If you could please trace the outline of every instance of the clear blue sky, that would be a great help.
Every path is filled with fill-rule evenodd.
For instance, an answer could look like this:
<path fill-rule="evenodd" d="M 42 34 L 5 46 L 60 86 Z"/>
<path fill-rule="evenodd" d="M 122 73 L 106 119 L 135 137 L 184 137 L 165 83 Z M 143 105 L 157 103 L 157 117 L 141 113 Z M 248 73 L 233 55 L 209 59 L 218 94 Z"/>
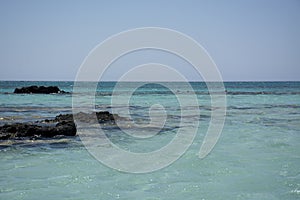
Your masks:
<path fill-rule="evenodd" d="M 108 37 L 121 31 L 134 28 L 151 26 L 175 29 L 192 37 L 206 49 L 215 61 L 225 81 L 244 80 L 300 80 L 300 1 L 296 0 L 248 1 L 170 1 L 72 1 L 62 1 L 56 0 L 50 1 L 30 1 L 0 0 L 0 25 L 1 29 L 0 36 L 0 80 L 74 80 L 78 69 L 86 55 L 99 43 Z"/>

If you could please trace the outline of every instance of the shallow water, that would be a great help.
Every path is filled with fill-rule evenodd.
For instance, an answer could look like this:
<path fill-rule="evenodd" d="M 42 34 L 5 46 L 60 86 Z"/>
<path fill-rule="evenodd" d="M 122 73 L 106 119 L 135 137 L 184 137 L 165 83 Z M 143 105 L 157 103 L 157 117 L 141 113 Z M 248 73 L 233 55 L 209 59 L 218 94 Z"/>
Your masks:
<path fill-rule="evenodd" d="M 119 172 L 104 165 L 93 158 L 85 148 L 79 138 L 66 138 L 30 141 L 5 141 L 0 144 L 0 199 L 181 199 L 300 199 L 300 82 L 233 82 L 225 84 L 227 92 L 227 112 L 225 124 L 222 134 L 217 144 L 211 153 L 203 159 L 196 157 L 208 127 L 211 112 L 210 99 L 205 83 L 191 83 L 197 95 L 199 105 L 192 105 L 183 109 L 193 109 L 200 108 L 201 116 L 185 116 L 192 120 L 199 120 L 200 124 L 196 138 L 191 146 L 184 155 L 170 166 L 155 172 L 143 174 L 134 174 Z M 137 140 L 120 133 L 119 129 L 109 128 L 105 130 L 111 141 L 124 149 L 136 152 L 146 152 L 161 148 L 165 145 L 174 137 L 179 127 L 180 115 L 180 107 L 175 95 L 165 88 L 156 84 L 151 84 L 138 89 L 132 98 L 130 104 L 130 112 L 134 120 L 138 123 L 144 123 L 149 122 L 149 106 L 159 103 L 164 106 L 168 115 L 165 128 L 153 138 Z M 71 112 L 72 104 L 72 94 L 55 95 L 27 94 L 12 94 L 15 87 L 34 85 L 58 85 L 61 89 L 72 92 L 73 82 L 0 82 L 0 125 L 7 123 L 31 121 L 54 117 L 59 114 Z M 111 111 L 110 98 L 115 83 L 107 82 L 99 84 L 96 94 L 96 110 L 107 110 Z M 78 95 L 83 96 L 92 91 L 90 86 L 87 82 Z M 118 93 L 120 97 L 134 87 L 131 82 Z M 126 106 L 121 104 L 115 110 L 122 116 L 126 110 Z M 178 90 L 184 95 L 190 95 L 190 91 L 182 91 Z M 174 83 L 176 88 L 180 88 L 182 83 Z"/>

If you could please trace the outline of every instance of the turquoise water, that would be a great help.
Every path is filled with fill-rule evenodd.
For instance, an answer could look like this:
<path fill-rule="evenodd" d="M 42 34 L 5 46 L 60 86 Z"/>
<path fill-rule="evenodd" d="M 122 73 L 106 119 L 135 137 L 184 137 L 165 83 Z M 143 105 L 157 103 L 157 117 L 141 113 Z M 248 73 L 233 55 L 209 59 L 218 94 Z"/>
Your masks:
<path fill-rule="evenodd" d="M 196 199 L 300 199 L 300 82 L 231 82 L 225 84 L 227 92 L 227 113 L 223 132 L 217 144 L 211 153 L 203 159 L 198 159 L 197 154 L 206 132 L 210 118 L 210 98 L 204 83 L 191 83 L 197 95 L 201 114 L 199 118 L 191 116 L 190 120 L 199 120 L 200 124 L 197 135 L 192 145 L 182 157 L 168 167 L 151 173 L 141 174 L 133 174 L 120 172 L 103 165 L 91 156 L 82 144 L 79 138 L 65 138 L 53 140 L 23 141 L 2 141 L 0 148 L 0 199 Z M 54 117 L 61 113 L 70 113 L 72 108 L 72 95 L 11 94 L 15 87 L 34 85 L 58 85 L 61 89 L 72 92 L 73 82 L 0 82 L 0 125 L 7 123 L 31 121 Z M 168 115 L 166 123 L 167 128 L 151 139 L 139 140 L 134 140 L 119 133 L 118 129 L 105 130 L 113 142 L 123 148 L 128 150 L 145 152 L 154 150 L 163 146 L 175 136 L 180 119 L 179 106 L 176 96 L 167 89 L 157 84 L 149 84 L 136 90 L 130 102 L 130 112 L 134 120 L 138 122 L 149 122 L 148 110 L 151 105 L 158 103 L 164 106 Z M 107 82 L 99 84 L 95 98 L 96 110 L 106 110 L 111 111 L 110 98 L 115 83 Z M 77 95 L 85 95 L 92 90 L 88 82 Z M 133 87 L 131 82 L 118 93 L 120 98 Z M 121 116 L 125 109 L 125 105 L 119 105 L 117 111 Z M 182 83 L 174 83 L 175 87 L 180 88 Z M 182 93 L 188 95 L 190 90 Z"/>

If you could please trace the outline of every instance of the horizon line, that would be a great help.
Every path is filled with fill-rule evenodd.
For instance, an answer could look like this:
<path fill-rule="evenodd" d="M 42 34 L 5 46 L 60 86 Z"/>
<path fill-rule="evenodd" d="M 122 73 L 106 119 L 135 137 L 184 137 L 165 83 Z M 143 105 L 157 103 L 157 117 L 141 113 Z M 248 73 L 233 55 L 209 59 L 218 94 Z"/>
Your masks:
<path fill-rule="evenodd" d="M 189 82 L 228 82 L 300 82 L 300 80 L 232 80 L 214 81 L 195 80 L 186 80 Z M 6 82 L 4 81 L 10 82 L 8 81 L 14 82 L 12 81 L 19 82 L 76 82 L 76 80 L 34 80 L 28 79 L 30 80 L 22 79 L 14 79 L 16 80 L 10 79 L 5 79 L 7 80 L 0 79 L 1 82 Z M 180 83 L 181 82 L 186 82 L 184 81 L 176 81 L 172 80 L 164 81 L 144 81 L 140 80 L 136 81 L 127 81 L 109 80 L 104 80 L 100 81 L 96 80 L 86 80 L 77 82 L 155 82 L 176 82 Z"/>

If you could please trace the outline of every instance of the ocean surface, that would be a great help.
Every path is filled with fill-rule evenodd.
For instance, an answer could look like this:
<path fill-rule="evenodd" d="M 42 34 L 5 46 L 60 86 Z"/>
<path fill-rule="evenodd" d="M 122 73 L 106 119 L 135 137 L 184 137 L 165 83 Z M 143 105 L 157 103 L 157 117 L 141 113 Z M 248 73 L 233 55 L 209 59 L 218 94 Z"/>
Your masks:
<path fill-rule="evenodd" d="M 86 149 L 79 137 L 69 137 L 56 139 L 0 141 L 0 200 L 29 199 L 38 199 L 104 199 L 176 199 L 180 200 L 257 199 L 300 199 L 300 82 L 228 82 L 224 83 L 227 93 L 227 110 L 224 128 L 217 144 L 207 157 L 200 159 L 197 155 L 207 130 L 210 120 L 211 109 L 210 97 L 205 83 L 199 82 L 191 82 L 192 87 L 197 96 L 199 105 L 183 109 L 200 109 L 200 116 L 190 116 L 189 121 L 199 120 L 199 125 L 196 137 L 186 153 L 172 164 L 160 170 L 149 173 L 135 174 L 117 171 L 104 165 L 93 157 Z M 106 133 L 111 141 L 121 148 L 134 152 L 150 152 L 163 147 L 173 138 L 180 127 L 180 106 L 175 94 L 165 87 L 157 83 L 155 84 L 145 84 L 134 91 L 129 103 L 129 109 L 132 119 L 138 123 L 149 123 L 149 108 L 155 104 L 159 104 L 165 108 L 167 116 L 165 127 L 156 135 L 151 138 L 137 140 L 122 133 L 120 129 L 112 128 L 106 128 Z M 14 88 L 33 85 L 56 86 L 65 91 L 72 93 L 74 82 L 39 82 L 1 81 L 0 86 L 0 125 L 18 122 L 31 122 L 46 119 L 51 119 L 59 114 L 72 113 L 72 94 L 13 94 Z M 111 97 L 116 82 L 104 82 L 98 84 L 95 99 L 95 110 L 112 112 Z M 94 89 L 87 82 L 76 95 L 87 96 Z M 134 83 L 128 83 L 116 94 L 120 98 L 134 88 Z M 126 112 L 127 105 L 120 104 L 112 111 L 121 116 Z M 191 91 L 182 91 L 181 83 L 172 83 L 181 95 L 190 95 Z"/>

